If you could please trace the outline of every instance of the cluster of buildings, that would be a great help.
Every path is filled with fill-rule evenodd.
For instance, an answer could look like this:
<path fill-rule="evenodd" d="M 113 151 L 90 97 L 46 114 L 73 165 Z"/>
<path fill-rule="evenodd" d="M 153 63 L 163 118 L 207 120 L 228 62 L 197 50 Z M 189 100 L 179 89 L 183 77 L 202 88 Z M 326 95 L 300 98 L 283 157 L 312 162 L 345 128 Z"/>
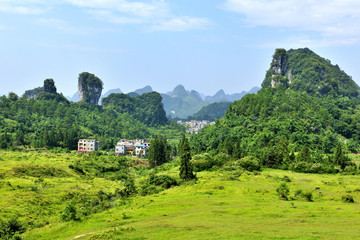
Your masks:
<path fill-rule="evenodd" d="M 213 122 L 205 120 L 200 121 L 194 120 L 190 120 L 192 121 L 188 121 L 182 122 L 184 121 L 179 121 L 176 123 L 184 125 L 186 127 L 186 131 L 188 132 L 197 134 L 201 129 L 205 127 L 205 126 L 210 124 L 211 125 L 215 124 L 215 122 Z"/>
<path fill-rule="evenodd" d="M 115 155 L 123 155 L 121 156 L 129 155 L 133 155 L 140 158 L 147 157 L 147 154 L 149 149 L 150 143 L 143 139 L 137 139 L 133 140 L 121 139 L 122 140 L 118 141 L 115 147 Z M 98 151 L 99 149 L 99 142 L 93 139 L 80 139 L 78 142 L 78 152 L 83 152 L 87 153 L 89 152 Z"/>

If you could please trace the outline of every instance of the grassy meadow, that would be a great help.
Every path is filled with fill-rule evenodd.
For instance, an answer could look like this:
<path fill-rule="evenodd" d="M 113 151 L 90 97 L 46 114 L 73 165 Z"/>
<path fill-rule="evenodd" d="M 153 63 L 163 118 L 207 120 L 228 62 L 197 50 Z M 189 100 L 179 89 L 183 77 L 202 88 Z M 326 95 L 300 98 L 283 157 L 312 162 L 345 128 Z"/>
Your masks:
<path fill-rule="evenodd" d="M 167 189 L 158 193 L 144 196 L 137 194 L 125 198 L 109 194 L 122 190 L 127 179 L 117 172 L 94 170 L 99 169 L 94 162 L 89 160 L 89 156 L 73 153 L 58 153 L 49 151 L 29 152 L 0 151 L 0 217 L 4 220 L 16 215 L 26 230 L 20 235 L 24 239 L 356 239 L 360 234 L 360 175 L 306 174 L 280 170 L 264 169 L 260 172 L 232 171 L 219 170 L 211 172 L 203 172 L 197 173 L 198 180 Z M 140 188 L 143 181 L 150 172 L 142 162 L 137 162 L 125 171 L 134 177 L 136 187 Z M 61 217 L 66 207 L 71 201 L 75 206 L 80 219 L 64 221 Z M 178 179 L 178 166 L 176 162 L 157 169 L 156 175 L 166 174 Z M 276 189 L 284 181 L 290 189 L 289 201 L 279 199 Z M 96 159 L 103 162 L 102 169 L 116 168 L 108 160 L 114 161 L 113 156 L 101 156 Z M 353 196 L 354 204 L 344 201 L 343 196 Z M 87 169 L 82 173 L 77 169 Z"/>

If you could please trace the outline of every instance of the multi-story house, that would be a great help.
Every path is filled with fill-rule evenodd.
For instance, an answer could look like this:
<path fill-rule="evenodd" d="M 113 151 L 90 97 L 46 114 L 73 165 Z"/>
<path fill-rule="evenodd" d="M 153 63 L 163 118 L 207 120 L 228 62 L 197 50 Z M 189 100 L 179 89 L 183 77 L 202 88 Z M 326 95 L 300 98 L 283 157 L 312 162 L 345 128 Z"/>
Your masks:
<path fill-rule="evenodd" d="M 78 142 L 78 152 L 89 152 L 98 151 L 99 149 L 99 142 L 93 139 L 80 139 Z"/>
<path fill-rule="evenodd" d="M 146 157 L 150 143 L 147 143 L 146 140 L 142 139 L 138 139 L 132 140 L 120 139 L 122 140 L 119 140 L 115 147 L 115 154 L 118 155 L 124 155 L 122 156 L 129 155 L 134 155 L 134 154 L 138 157 Z"/>

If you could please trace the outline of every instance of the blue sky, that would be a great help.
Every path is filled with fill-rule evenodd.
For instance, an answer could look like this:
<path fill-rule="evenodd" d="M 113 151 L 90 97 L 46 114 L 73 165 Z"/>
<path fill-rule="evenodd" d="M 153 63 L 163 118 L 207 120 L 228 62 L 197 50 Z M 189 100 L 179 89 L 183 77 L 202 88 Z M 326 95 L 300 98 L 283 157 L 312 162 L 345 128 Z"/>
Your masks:
<path fill-rule="evenodd" d="M 181 83 L 188 90 L 194 89 L 211 96 L 220 89 L 224 89 L 226 93 L 240 92 L 261 85 L 275 48 L 293 48 L 308 47 L 323 57 L 330 59 L 332 63 L 337 64 L 360 85 L 360 1 L 356 0 L 221 0 L 133 0 L 0 0 L 0 95 L 13 91 L 20 95 L 26 90 L 41 86 L 46 78 L 53 78 L 59 92 L 69 96 L 77 91 L 77 80 L 78 74 L 85 71 L 93 73 L 104 81 L 104 92 L 110 89 L 119 88 L 124 92 L 129 92 L 149 84 L 158 92 L 168 92 Z"/>

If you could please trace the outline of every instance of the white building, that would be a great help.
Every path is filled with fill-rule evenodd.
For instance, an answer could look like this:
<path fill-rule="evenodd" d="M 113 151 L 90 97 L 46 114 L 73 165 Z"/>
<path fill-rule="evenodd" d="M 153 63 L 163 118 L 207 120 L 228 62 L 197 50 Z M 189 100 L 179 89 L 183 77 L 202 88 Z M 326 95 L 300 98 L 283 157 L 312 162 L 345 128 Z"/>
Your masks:
<path fill-rule="evenodd" d="M 99 149 L 99 142 L 93 139 L 80 139 L 78 142 L 78 152 L 89 152 L 98 151 Z"/>
<path fill-rule="evenodd" d="M 136 156 L 139 157 L 146 157 L 150 143 L 147 143 L 146 140 L 142 139 L 138 139 L 132 140 L 120 139 L 122 140 L 118 141 L 115 147 L 115 154 L 118 155 L 124 155 L 122 156 L 128 155 L 132 155 L 135 153 Z"/>
<path fill-rule="evenodd" d="M 146 157 L 148 152 L 148 146 L 142 144 L 140 145 L 136 145 L 135 150 L 135 155 L 138 157 Z"/>

